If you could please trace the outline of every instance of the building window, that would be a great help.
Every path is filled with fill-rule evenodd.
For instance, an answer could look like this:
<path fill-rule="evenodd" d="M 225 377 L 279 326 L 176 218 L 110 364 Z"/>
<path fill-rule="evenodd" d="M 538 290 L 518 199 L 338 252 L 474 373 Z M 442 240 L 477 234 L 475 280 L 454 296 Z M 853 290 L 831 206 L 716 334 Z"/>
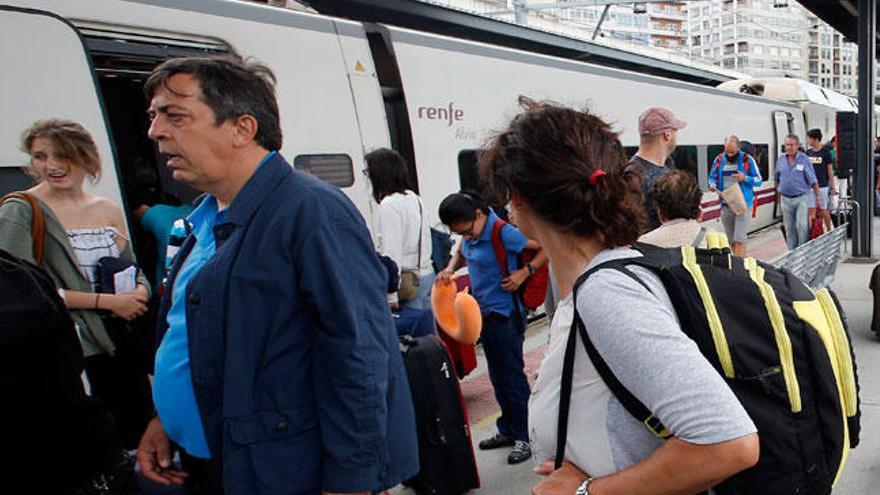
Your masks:
<path fill-rule="evenodd" d="M 753 53 L 757 55 L 762 55 L 763 53 L 763 46 L 761 45 L 753 45 Z"/>

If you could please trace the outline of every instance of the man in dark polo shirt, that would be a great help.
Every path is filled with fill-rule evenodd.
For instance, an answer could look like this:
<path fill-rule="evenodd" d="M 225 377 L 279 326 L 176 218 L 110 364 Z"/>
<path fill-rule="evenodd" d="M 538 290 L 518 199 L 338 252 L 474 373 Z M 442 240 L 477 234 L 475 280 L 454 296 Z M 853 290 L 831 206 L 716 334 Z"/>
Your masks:
<path fill-rule="evenodd" d="M 833 161 L 830 151 L 823 146 L 822 141 L 822 132 L 818 129 L 812 129 L 807 132 L 807 141 L 808 147 L 805 153 L 813 165 L 819 188 L 819 194 L 817 198 L 817 205 L 821 209 L 824 226 L 826 231 L 833 229 L 833 226 L 829 209 L 829 199 L 830 195 L 836 195 L 835 179 L 833 168 Z M 811 216 L 816 213 L 811 212 Z"/>
<path fill-rule="evenodd" d="M 647 214 L 647 223 L 644 227 L 643 232 L 651 231 L 659 227 L 661 223 L 652 196 L 653 186 L 657 179 L 669 171 L 665 165 L 666 161 L 676 148 L 678 131 L 685 128 L 687 124 L 678 118 L 668 109 L 657 107 L 651 107 L 642 113 L 638 121 L 638 128 L 640 136 L 640 143 L 638 151 L 631 159 L 626 168 L 627 171 L 635 172 L 641 175 L 641 190 L 644 196 L 644 208 Z"/>

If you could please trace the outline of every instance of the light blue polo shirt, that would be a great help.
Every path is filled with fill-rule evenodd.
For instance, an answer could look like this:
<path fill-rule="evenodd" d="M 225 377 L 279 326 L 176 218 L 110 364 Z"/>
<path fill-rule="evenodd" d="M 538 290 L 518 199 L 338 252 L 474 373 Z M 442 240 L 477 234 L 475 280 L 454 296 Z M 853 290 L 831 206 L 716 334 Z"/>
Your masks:
<path fill-rule="evenodd" d="M 191 225 L 195 243 L 173 282 L 172 303 L 166 318 L 168 329 L 156 353 L 153 387 L 154 404 L 166 434 L 191 456 L 206 459 L 211 457 L 194 392 L 188 348 L 188 339 L 186 315 L 186 291 L 188 283 L 214 254 L 216 249 L 214 226 L 225 222 L 225 210 L 219 212 L 216 198 L 208 194 L 199 205 L 186 219 Z M 263 158 L 258 168 L 277 152 L 272 151 Z"/>
<path fill-rule="evenodd" d="M 156 353 L 153 392 L 154 403 L 166 434 L 192 457 L 211 458 L 194 392 L 188 350 L 188 339 L 186 319 L 186 289 L 189 281 L 213 255 L 216 247 L 213 229 L 217 223 L 222 223 L 223 212 L 219 212 L 216 199 L 209 194 L 187 218 L 196 241 L 174 281 L 171 307 L 167 315 L 168 329 Z"/>
<path fill-rule="evenodd" d="M 778 158 L 774 175 L 776 183 L 777 191 L 784 196 L 789 197 L 797 197 L 812 191 L 812 185 L 817 183 L 814 167 L 808 156 L 804 153 L 799 151 L 790 165 L 788 162 L 787 155 L 783 154 Z"/>
<path fill-rule="evenodd" d="M 500 218 L 490 210 L 485 227 L 478 238 L 464 241 L 462 247 L 462 254 L 467 261 L 472 293 L 481 308 L 481 313 L 485 315 L 494 312 L 509 318 L 513 313 L 514 306 L 512 294 L 501 288 L 502 271 L 497 261 L 491 242 L 491 236 L 493 223 Z M 514 225 L 506 225 L 501 232 L 501 239 L 507 253 L 508 270 L 512 272 L 517 269 L 517 256 L 526 246 L 528 240 Z"/>

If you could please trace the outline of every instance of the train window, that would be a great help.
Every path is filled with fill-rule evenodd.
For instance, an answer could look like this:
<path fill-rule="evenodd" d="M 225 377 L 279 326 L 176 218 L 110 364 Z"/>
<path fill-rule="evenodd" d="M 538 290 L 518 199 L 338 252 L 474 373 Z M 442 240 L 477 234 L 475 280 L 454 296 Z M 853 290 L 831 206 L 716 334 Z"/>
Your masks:
<path fill-rule="evenodd" d="M 753 157 L 757 164 L 763 180 L 767 180 L 769 177 L 769 152 L 770 148 L 769 144 L 754 144 L 755 149 Z"/>
<path fill-rule="evenodd" d="M 294 165 L 295 169 L 314 176 L 326 182 L 339 187 L 351 187 L 354 183 L 354 179 L 353 164 L 351 158 L 345 154 L 313 154 L 309 155 L 297 155 L 294 159 Z"/>
<path fill-rule="evenodd" d="M 481 190 L 477 163 L 479 150 L 461 150 L 458 155 L 458 168 L 461 190 L 477 191 Z"/>
<path fill-rule="evenodd" d="M 23 167 L 0 167 L 0 196 L 13 191 L 18 191 L 28 189 L 34 185 L 34 181 L 25 171 Z"/>
<path fill-rule="evenodd" d="M 724 148 L 723 145 L 708 145 L 706 154 L 707 158 L 708 170 L 711 171 L 714 161 L 718 155 L 724 152 Z"/>
<path fill-rule="evenodd" d="M 693 145 L 679 145 L 674 151 L 667 164 L 671 168 L 687 171 L 699 181 L 698 166 L 698 155 L 697 146 Z"/>

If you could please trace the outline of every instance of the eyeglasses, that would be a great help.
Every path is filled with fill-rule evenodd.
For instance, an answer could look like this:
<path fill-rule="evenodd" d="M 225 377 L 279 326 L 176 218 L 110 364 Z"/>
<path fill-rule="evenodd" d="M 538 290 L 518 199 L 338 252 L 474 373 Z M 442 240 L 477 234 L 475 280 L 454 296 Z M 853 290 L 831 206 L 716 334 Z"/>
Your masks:
<path fill-rule="evenodd" d="M 475 225 L 476 219 L 475 219 L 470 222 L 470 224 L 466 230 L 460 231 L 452 230 L 452 233 L 459 235 L 465 238 L 469 238 L 474 237 L 473 230 Z"/>

